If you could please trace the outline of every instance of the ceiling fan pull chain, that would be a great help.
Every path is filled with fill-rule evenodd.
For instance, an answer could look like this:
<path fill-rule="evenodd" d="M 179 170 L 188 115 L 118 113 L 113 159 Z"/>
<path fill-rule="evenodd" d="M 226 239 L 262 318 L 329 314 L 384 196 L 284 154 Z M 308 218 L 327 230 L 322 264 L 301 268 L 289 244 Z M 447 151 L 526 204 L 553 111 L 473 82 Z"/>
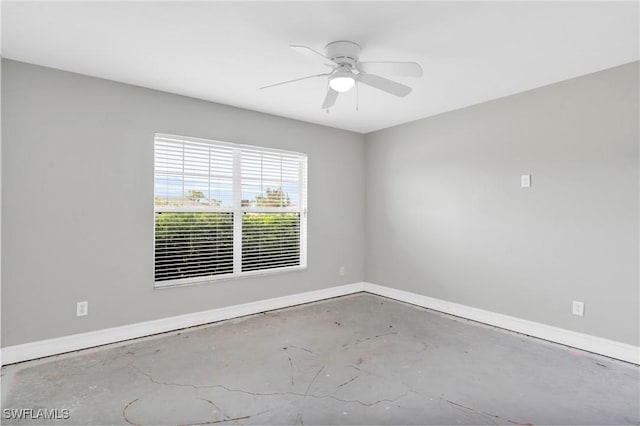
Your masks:
<path fill-rule="evenodd" d="M 359 83 L 360 82 L 356 81 L 356 111 L 359 111 Z"/>
<path fill-rule="evenodd" d="M 330 113 L 329 109 L 330 111 L 330 106 L 328 106 L 325 110 L 326 114 L 329 114 Z M 330 89 L 330 85 L 328 80 L 327 82 L 327 88 L 328 92 Z"/>

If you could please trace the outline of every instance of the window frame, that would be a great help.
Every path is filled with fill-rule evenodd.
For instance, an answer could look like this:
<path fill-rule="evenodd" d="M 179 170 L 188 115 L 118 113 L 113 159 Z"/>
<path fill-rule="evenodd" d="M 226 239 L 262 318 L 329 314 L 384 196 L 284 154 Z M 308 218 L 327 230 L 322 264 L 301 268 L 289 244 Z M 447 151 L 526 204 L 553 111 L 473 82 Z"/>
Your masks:
<path fill-rule="evenodd" d="M 164 133 L 155 133 L 153 140 L 153 183 L 154 189 L 153 218 L 153 277 L 154 289 L 159 289 L 201 284 L 213 282 L 301 271 L 307 270 L 307 220 L 308 158 L 307 154 L 299 152 L 245 144 L 240 144 L 208 139 L 183 136 Z M 159 207 L 155 205 L 156 153 L 156 142 L 158 138 L 174 139 L 180 141 L 227 147 L 233 149 L 232 184 L 232 191 L 233 201 L 231 207 L 211 207 L 199 210 Z M 198 212 L 233 213 L 233 273 L 155 281 L 156 224 L 156 216 L 157 212 Z M 298 213 L 300 220 L 300 264 L 298 265 L 247 271 L 242 272 L 242 218 L 245 213 Z M 299 205 L 297 209 L 282 207 L 260 207 L 242 206 L 242 149 L 264 153 L 281 154 L 300 157 L 299 184 Z"/>

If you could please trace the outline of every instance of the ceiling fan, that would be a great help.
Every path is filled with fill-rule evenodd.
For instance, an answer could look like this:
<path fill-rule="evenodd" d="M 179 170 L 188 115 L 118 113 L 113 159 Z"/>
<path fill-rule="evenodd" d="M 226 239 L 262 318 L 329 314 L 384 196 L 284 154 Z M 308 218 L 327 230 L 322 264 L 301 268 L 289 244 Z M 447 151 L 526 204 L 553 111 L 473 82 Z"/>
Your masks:
<path fill-rule="evenodd" d="M 335 104 L 339 93 L 348 91 L 353 88 L 356 83 L 361 83 L 400 97 L 406 96 L 412 91 L 410 87 L 372 73 L 391 74 L 410 77 L 422 77 L 423 73 L 422 67 L 417 62 L 359 62 L 359 56 L 362 48 L 356 43 L 349 41 L 334 41 L 325 46 L 325 55 L 307 46 L 293 45 L 289 47 L 317 60 L 319 64 L 323 64 L 333 69 L 331 71 L 269 85 L 259 88 L 264 89 L 318 77 L 328 77 L 328 90 L 321 109 L 328 109 Z"/>

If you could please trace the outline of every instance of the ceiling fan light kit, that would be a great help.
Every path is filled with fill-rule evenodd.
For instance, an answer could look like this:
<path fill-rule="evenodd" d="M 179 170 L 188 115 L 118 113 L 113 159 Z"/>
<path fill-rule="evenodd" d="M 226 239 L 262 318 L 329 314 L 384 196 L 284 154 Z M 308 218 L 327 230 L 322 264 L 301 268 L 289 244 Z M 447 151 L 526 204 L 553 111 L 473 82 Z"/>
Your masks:
<path fill-rule="evenodd" d="M 339 71 L 329 76 L 329 83 L 330 87 L 338 92 L 346 92 L 350 90 L 355 84 L 355 76 L 351 72 L 347 71 Z"/>
<path fill-rule="evenodd" d="M 350 41 L 336 41 L 325 45 L 325 55 L 307 46 L 293 45 L 289 47 L 297 51 L 313 58 L 323 65 L 333 67 L 332 71 L 269 85 L 260 89 L 264 89 L 317 77 L 328 77 L 328 90 L 321 109 L 330 109 L 335 103 L 339 93 L 347 92 L 358 82 L 399 97 L 407 96 L 411 91 L 410 87 L 372 73 L 375 72 L 393 74 L 409 77 L 422 77 L 422 67 L 417 62 L 359 62 L 361 48 L 358 44 Z"/>

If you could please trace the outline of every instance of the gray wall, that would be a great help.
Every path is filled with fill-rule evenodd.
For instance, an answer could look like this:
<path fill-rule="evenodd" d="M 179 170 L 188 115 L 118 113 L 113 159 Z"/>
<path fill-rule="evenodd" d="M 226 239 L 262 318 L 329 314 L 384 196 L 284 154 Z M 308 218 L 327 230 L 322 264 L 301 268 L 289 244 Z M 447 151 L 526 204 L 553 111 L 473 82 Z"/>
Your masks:
<path fill-rule="evenodd" d="M 2 207 L 2 346 L 6 346 L 143 321 L 361 281 L 363 277 L 364 137 L 357 134 L 94 78 L 11 61 L 2 60 L 2 112 Z M 159 290 L 153 290 L 153 132 L 161 132 L 306 152 L 309 166 L 308 271 L 216 282 L 202 285 Z M 89 316 L 75 317 L 76 301 L 89 300 Z M 338 267 L 346 266 L 346 276 L 338 277 Z"/>
<path fill-rule="evenodd" d="M 636 345 L 639 345 L 639 239 L 638 62 L 366 135 L 366 281 Z M 571 316 L 571 300 L 585 301 L 585 317 Z M 520 174 L 532 174 L 532 188 L 520 188 Z"/>

